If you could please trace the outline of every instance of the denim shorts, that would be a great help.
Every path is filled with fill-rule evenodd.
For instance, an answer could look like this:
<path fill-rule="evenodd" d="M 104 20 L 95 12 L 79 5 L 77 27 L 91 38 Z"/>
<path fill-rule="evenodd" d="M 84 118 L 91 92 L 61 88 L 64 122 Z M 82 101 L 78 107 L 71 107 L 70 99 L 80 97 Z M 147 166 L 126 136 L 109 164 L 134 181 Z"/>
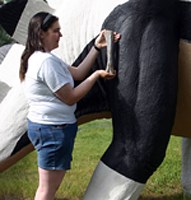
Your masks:
<path fill-rule="evenodd" d="M 28 120 L 28 136 L 35 149 L 37 150 L 38 158 L 38 166 L 43 169 L 52 170 L 68 170 L 71 168 L 72 154 L 75 139 L 77 131 L 77 123 L 72 124 L 58 125 L 46 125 L 30 122 L 32 121 Z"/>

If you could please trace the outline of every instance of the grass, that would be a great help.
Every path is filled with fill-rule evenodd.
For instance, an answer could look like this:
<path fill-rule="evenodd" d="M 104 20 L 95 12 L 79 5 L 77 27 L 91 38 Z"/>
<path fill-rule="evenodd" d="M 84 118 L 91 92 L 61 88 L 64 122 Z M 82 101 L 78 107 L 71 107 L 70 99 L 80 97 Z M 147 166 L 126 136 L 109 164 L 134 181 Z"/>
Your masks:
<path fill-rule="evenodd" d="M 85 189 L 87 186 L 93 172 L 101 156 L 109 144 L 112 136 L 111 120 L 97 120 L 80 126 L 76 140 L 71 171 L 67 173 L 65 178 L 57 194 L 57 200 L 81 200 Z M 179 137 L 172 136 L 167 150 L 167 154 L 164 161 L 157 171 L 153 175 L 149 180 L 141 196 L 140 200 L 182 200 L 182 191 L 180 179 L 181 169 L 181 138 Z M 0 200 L 32 200 L 37 186 L 38 181 L 36 161 L 36 153 L 32 152 L 16 164 L 1 174 L 0 175 Z"/>

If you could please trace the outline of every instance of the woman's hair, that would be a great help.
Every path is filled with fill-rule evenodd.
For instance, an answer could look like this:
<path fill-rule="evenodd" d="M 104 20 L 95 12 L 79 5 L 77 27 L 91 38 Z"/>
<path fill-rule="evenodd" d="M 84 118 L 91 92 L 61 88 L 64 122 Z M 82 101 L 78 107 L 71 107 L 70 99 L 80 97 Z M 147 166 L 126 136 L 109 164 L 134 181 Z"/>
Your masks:
<path fill-rule="evenodd" d="M 28 60 L 31 55 L 36 51 L 45 51 L 41 41 L 41 31 L 45 31 L 46 32 L 51 26 L 54 22 L 58 21 L 58 18 L 55 16 L 49 13 L 45 12 L 39 12 L 32 17 L 29 23 L 28 30 L 28 37 L 26 42 L 26 46 L 21 57 L 21 62 L 20 64 L 19 77 L 22 82 L 25 78 L 25 75 L 27 71 L 28 67 Z"/>

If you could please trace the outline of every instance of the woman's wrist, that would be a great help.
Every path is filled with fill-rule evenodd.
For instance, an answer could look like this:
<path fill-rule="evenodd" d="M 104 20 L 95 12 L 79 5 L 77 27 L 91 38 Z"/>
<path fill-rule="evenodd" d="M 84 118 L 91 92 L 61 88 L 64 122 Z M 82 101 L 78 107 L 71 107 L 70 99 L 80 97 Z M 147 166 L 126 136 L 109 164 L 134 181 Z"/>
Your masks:
<path fill-rule="evenodd" d="M 96 49 L 99 53 L 101 49 L 97 47 L 95 43 L 93 45 L 95 49 Z"/>

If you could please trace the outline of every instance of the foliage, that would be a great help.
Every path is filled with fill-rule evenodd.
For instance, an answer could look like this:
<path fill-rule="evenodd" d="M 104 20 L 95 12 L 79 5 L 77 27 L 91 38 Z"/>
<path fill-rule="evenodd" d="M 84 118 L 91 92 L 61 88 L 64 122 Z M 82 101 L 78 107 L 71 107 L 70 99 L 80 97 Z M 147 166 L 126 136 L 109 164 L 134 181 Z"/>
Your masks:
<path fill-rule="evenodd" d="M 4 30 L 0 25 L 0 46 L 2 46 L 6 44 L 8 44 L 12 42 L 13 42 L 13 40 Z"/>

